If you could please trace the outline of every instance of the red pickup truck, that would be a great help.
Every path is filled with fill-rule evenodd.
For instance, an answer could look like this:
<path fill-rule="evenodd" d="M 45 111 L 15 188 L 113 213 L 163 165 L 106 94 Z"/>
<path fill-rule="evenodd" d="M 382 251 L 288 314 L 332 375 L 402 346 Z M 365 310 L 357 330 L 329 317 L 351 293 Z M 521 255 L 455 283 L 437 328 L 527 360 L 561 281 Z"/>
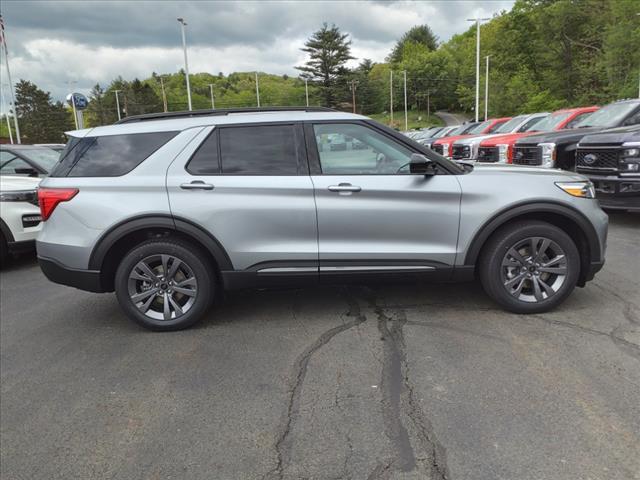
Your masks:
<path fill-rule="evenodd" d="M 489 119 L 480 123 L 465 134 L 445 137 L 440 138 L 432 144 L 431 149 L 444 156 L 450 158 L 452 153 L 452 146 L 455 141 L 464 138 L 476 135 L 490 134 L 495 132 L 498 127 L 512 118 L 510 117 L 502 117 L 504 118 Z"/>
<path fill-rule="evenodd" d="M 478 154 L 478 162 L 505 163 L 512 163 L 513 159 L 513 145 L 517 139 L 541 132 L 553 131 L 571 128 L 588 115 L 600 108 L 596 106 L 589 107 L 583 107 L 558 110 L 532 126 L 530 130 L 523 132 L 513 133 L 491 137 L 481 142 Z"/>

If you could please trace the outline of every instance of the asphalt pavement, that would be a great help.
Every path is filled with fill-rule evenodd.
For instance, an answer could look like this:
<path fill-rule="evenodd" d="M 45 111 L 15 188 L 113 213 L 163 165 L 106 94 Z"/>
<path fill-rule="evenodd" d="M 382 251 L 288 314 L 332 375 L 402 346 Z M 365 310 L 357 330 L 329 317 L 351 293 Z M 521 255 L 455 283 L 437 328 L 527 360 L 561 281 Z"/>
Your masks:
<path fill-rule="evenodd" d="M 640 215 L 612 214 L 606 267 L 586 288 L 579 289 L 556 311 L 543 315 L 521 316 L 505 313 L 489 301 L 476 284 L 375 286 L 244 292 L 233 294 L 194 329 L 173 333 L 150 333 L 124 318 L 113 295 L 86 293 L 47 282 L 32 257 L 22 257 L 0 273 L 0 476 L 4 479 L 350 479 L 593 480 L 640 479 Z"/>
<path fill-rule="evenodd" d="M 459 125 L 469 120 L 466 116 L 458 113 L 452 113 L 444 111 L 438 111 L 434 114 L 442 119 L 446 126 L 450 126 Z"/>

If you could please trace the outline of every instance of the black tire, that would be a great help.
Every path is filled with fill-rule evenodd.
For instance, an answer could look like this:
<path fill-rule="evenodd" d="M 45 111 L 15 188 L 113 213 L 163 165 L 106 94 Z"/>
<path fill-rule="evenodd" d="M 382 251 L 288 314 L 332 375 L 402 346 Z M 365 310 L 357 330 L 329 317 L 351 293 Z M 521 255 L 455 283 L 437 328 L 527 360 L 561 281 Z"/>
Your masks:
<path fill-rule="evenodd" d="M 479 276 L 485 292 L 497 303 L 507 310 L 519 314 L 529 314 L 546 312 L 554 308 L 565 300 L 575 287 L 580 273 L 580 258 L 578 250 L 572 239 L 561 229 L 547 222 L 531 220 L 513 223 L 502 227 L 491 236 L 483 248 L 479 263 Z M 555 248 L 564 254 L 564 276 L 540 272 L 525 256 L 519 257 L 527 262 L 525 267 L 512 267 L 513 256 L 506 257 L 512 248 L 527 242 L 531 238 L 547 239 L 555 244 Z M 539 275 L 547 275 L 545 282 L 553 282 L 560 284 L 555 292 L 550 295 L 545 291 L 539 301 L 536 295 L 544 291 L 544 287 L 535 292 L 533 283 L 542 277 Z M 517 280 L 512 286 L 513 295 L 506 285 L 510 280 Z M 526 275 L 524 286 L 516 277 Z M 529 301 L 521 300 L 522 296 L 529 296 Z M 517 286 L 522 289 L 516 298 Z M 532 272 L 524 269 L 537 269 Z M 541 248 L 544 243 L 537 243 Z M 512 269 L 508 273 L 505 269 Z M 554 269 L 548 266 L 547 270 Z"/>
<path fill-rule="evenodd" d="M 115 292 L 121 307 L 132 320 L 149 330 L 160 331 L 174 331 L 190 327 L 202 318 L 213 301 L 216 286 L 215 275 L 201 250 L 187 242 L 178 239 L 164 238 L 148 240 L 133 249 L 124 256 L 117 269 L 115 277 Z M 151 289 L 158 290 L 157 285 L 130 278 L 135 269 L 139 273 L 138 265 L 142 262 L 153 266 L 153 258 L 160 262 L 163 255 L 172 257 L 179 260 L 178 265 L 181 270 L 174 274 L 174 278 L 179 274 L 185 279 L 195 277 L 195 295 L 181 295 L 175 290 L 179 283 L 169 285 L 170 278 L 163 280 L 158 294 L 147 296 L 151 303 L 144 314 L 131 297 L 131 289 L 147 294 Z M 181 314 L 174 308 L 170 315 L 176 316 L 167 318 L 152 318 L 148 315 L 163 315 L 165 302 L 172 307 L 180 302 L 185 301 L 181 307 L 185 308 L 188 302 L 189 308 Z M 160 278 L 162 266 L 158 265 L 158 277 L 153 278 Z M 167 295 L 172 296 L 171 301 L 167 302 Z M 151 301 L 151 297 L 158 297 Z M 162 308 L 162 312 L 155 310 Z M 186 276 L 183 271 L 189 272 Z"/>

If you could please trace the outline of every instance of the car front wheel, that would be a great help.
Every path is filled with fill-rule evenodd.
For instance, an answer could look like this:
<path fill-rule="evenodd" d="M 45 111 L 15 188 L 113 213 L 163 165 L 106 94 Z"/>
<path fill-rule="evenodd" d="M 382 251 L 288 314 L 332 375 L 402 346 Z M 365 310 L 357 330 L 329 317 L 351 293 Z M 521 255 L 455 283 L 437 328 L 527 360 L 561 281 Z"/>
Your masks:
<path fill-rule="evenodd" d="M 493 234 L 484 249 L 480 259 L 479 272 L 483 287 L 489 296 L 504 308 L 515 313 L 541 313 L 552 309 L 565 300 L 575 287 L 580 273 L 580 257 L 574 241 L 561 229 L 551 224 L 540 221 L 523 221 L 503 227 Z"/>
<path fill-rule="evenodd" d="M 130 251 L 122 260 L 116 272 L 115 283 L 116 295 L 121 306 L 131 319 L 146 328 L 158 331 L 178 330 L 191 326 L 203 316 L 213 299 L 214 275 L 209 269 L 207 263 L 202 260 L 205 256 L 198 250 L 187 243 L 171 239 L 155 239 L 147 241 Z"/>

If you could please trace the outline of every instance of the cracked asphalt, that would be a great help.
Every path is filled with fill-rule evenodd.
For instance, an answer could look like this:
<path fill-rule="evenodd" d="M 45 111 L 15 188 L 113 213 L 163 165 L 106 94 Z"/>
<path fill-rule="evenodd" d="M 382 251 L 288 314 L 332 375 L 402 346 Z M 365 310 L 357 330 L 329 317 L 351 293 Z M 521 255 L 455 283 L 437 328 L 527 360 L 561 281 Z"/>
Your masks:
<path fill-rule="evenodd" d="M 585 289 L 578 289 L 556 312 L 523 317 L 498 310 L 476 284 L 349 287 L 235 293 L 195 329 L 173 333 L 149 333 L 129 322 L 120 311 L 113 295 L 95 295 L 48 283 L 31 257 L 22 257 L 0 273 L 0 476 L 4 479 L 448 479 L 640 480 L 640 215 L 612 214 L 607 265 Z"/>

